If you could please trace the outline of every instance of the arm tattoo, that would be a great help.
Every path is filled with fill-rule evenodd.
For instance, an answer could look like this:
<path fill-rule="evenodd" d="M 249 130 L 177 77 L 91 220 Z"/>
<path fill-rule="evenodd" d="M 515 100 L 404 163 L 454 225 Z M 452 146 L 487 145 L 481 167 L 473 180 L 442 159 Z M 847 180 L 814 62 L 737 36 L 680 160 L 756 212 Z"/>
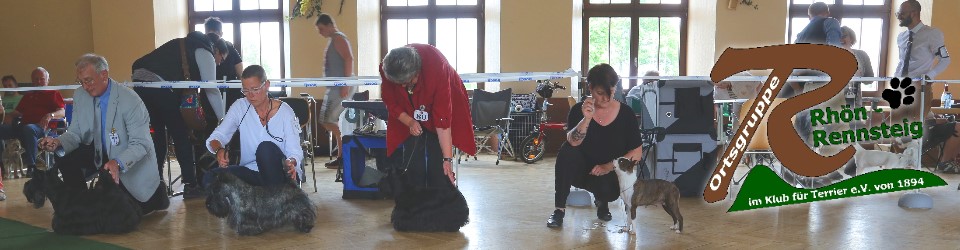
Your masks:
<path fill-rule="evenodd" d="M 578 128 L 574 128 L 571 135 L 571 139 L 575 141 L 580 141 L 584 139 L 586 134 L 585 133 L 581 133 Z"/>

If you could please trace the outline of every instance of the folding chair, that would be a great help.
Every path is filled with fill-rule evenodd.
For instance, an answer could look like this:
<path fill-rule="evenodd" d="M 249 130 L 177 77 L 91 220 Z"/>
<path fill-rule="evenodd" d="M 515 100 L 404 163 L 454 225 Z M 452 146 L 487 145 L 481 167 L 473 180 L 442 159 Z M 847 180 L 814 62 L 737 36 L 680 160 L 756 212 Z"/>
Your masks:
<path fill-rule="evenodd" d="M 511 157 L 515 157 L 513 147 L 509 140 L 509 124 L 512 119 L 510 116 L 510 108 L 512 93 L 512 89 L 506 89 L 495 93 L 491 93 L 478 89 L 474 93 L 473 102 L 471 106 L 471 110 L 474 128 L 475 140 L 478 150 L 484 147 L 491 136 L 499 136 L 496 164 L 499 164 L 504 148 L 509 153 Z"/>

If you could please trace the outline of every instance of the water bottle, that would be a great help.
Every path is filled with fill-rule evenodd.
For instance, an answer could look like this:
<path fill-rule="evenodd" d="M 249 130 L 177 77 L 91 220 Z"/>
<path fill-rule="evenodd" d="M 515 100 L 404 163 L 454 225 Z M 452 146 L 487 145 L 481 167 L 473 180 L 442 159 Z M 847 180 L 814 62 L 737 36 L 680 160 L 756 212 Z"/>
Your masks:
<path fill-rule="evenodd" d="M 941 98 L 942 107 L 945 108 L 951 108 L 952 106 L 953 98 L 952 100 L 952 95 L 949 91 L 948 86 L 945 86 L 945 88 Z"/>

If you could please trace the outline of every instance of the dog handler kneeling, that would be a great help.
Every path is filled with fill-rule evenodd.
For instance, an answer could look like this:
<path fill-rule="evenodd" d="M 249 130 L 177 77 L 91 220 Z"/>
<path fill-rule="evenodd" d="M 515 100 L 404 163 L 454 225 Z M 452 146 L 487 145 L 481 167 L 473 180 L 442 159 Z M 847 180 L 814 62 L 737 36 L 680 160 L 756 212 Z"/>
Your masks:
<path fill-rule="evenodd" d="M 57 138 L 45 137 L 39 141 L 40 147 L 49 152 L 62 150 L 69 153 L 92 144 L 95 152 L 94 161 L 97 166 L 107 170 L 115 182 L 138 202 L 144 215 L 156 210 L 165 210 L 169 205 L 169 201 L 157 170 L 157 164 L 154 145 L 149 132 L 149 117 L 142 101 L 133 90 L 118 84 L 109 78 L 109 67 L 105 58 L 94 54 L 85 54 L 76 63 L 77 82 L 82 86 L 74 94 L 75 108 L 73 112 L 73 120 L 69 125 L 66 132 Z M 85 181 L 83 171 L 77 167 L 59 169 L 66 184 L 83 186 Z"/>
<path fill-rule="evenodd" d="M 562 227 L 566 203 L 572 185 L 584 189 L 592 193 L 596 199 L 595 203 L 598 207 L 597 215 L 600 220 L 610 221 L 612 217 L 607 203 L 617 199 L 621 191 L 614 168 L 613 161 L 621 157 L 636 161 L 640 160 L 642 153 L 642 146 L 641 136 L 636 118 L 632 111 L 627 105 L 612 99 L 611 94 L 618 80 L 617 74 L 609 64 L 598 64 L 588 71 L 588 88 L 593 96 L 585 98 L 583 102 L 575 104 L 568 115 L 568 126 L 573 126 L 567 134 L 567 140 L 561 147 L 555 166 L 555 203 L 556 209 L 547 221 L 547 227 Z"/>
<path fill-rule="evenodd" d="M 216 155 L 220 167 L 211 171 L 224 171 L 229 172 L 251 185 L 260 186 L 281 185 L 285 183 L 297 183 L 303 175 L 302 169 L 298 167 L 303 158 L 303 153 L 300 143 L 300 132 L 299 122 L 291 107 L 279 100 L 269 98 L 268 93 L 270 82 L 266 77 L 263 67 L 256 65 L 250 65 L 242 73 L 242 92 L 246 98 L 237 100 L 230 108 L 222 121 L 206 141 L 208 150 Z M 229 162 L 227 151 L 224 147 L 238 129 L 240 133 L 240 150 L 241 154 L 239 165 L 228 166 Z M 214 174 L 206 174 L 203 183 L 206 188 L 213 180 Z"/>

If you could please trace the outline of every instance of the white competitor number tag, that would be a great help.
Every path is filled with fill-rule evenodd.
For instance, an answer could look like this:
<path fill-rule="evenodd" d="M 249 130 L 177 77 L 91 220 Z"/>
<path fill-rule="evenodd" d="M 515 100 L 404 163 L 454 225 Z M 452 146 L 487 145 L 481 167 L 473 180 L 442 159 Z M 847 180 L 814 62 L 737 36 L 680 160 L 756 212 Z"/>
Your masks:
<path fill-rule="evenodd" d="M 119 143 L 119 137 L 117 133 L 115 128 L 113 128 L 110 134 L 110 139 L 113 146 L 117 146 Z"/>
<path fill-rule="evenodd" d="M 421 105 L 419 110 L 415 110 L 414 112 L 414 116 L 413 118 L 418 121 L 428 121 L 429 119 L 429 115 L 425 110 L 425 106 L 423 105 Z"/>

